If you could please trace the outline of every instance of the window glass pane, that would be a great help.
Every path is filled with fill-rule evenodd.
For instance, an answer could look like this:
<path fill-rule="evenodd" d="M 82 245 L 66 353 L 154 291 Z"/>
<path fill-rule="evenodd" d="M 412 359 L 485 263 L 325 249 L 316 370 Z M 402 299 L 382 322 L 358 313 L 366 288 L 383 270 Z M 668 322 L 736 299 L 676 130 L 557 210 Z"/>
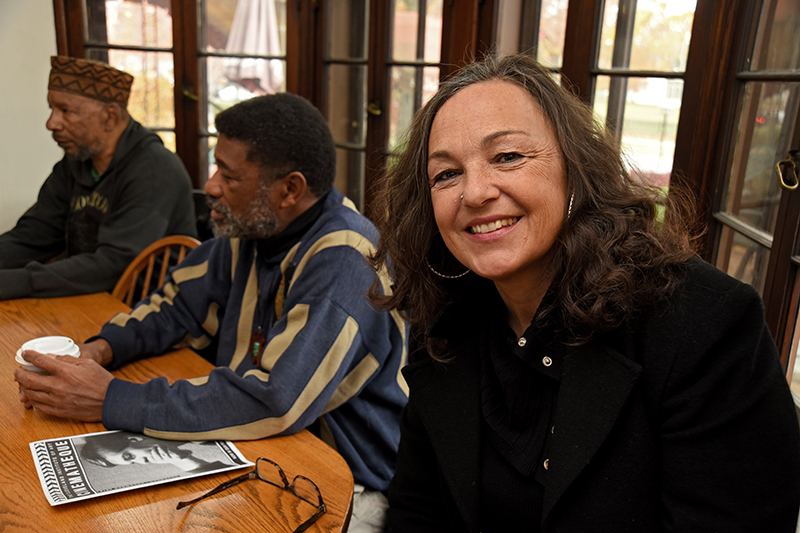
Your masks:
<path fill-rule="evenodd" d="M 337 148 L 337 171 L 335 181 L 335 185 L 338 190 L 347 196 L 355 203 L 359 210 L 363 210 L 363 192 L 365 161 L 365 152 L 362 150 L 350 150 L 341 148 Z"/>
<path fill-rule="evenodd" d="M 208 111 L 209 132 L 215 132 L 213 126 L 214 118 L 217 113 L 239 102 L 264 93 L 262 85 L 248 82 L 252 80 L 229 77 L 235 72 L 241 72 L 245 66 L 257 69 L 261 72 L 269 72 L 280 73 L 281 84 L 269 86 L 275 92 L 285 92 L 285 81 L 281 74 L 285 71 L 285 64 L 283 60 L 266 60 L 256 59 L 242 60 L 237 58 L 209 57 L 206 60 Z M 277 81 L 277 75 L 272 81 Z"/>
<path fill-rule="evenodd" d="M 367 86 L 367 71 L 366 66 L 334 65 L 328 66 L 328 101 L 329 101 L 327 121 L 332 133 L 335 142 L 356 145 L 363 147 L 365 143 L 366 127 L 366 110 L 365 106 Z"/>
<path fill-rule="evenodd" d="M 733 160 L 724 196 L 722 209 L 755 227 L 771 234 L 775 228 L 781 191 L 775 171 L 775 164 L 784 157 L 790 146 L 800 101 L 800 84 L 750 82 L 745 86 L 744 97 L 736 136 Z"/>
<path fill-rule="evenodd" d="M 759 293 L 763 293 L 764 284 L 767 266 L 769 259 L 769 250 L 727 226 L 723 226 L 721 237 L 719 243 L 718 258 L 716 266 L 733 277 L 756 288 Z"/>
<path fill-rule="evenodd" d="M 170 150 L 174 152 L 176 151 L 176 139 L 174 131 L 157 131 L 157 133 L 166 147 Z"/>
<path fill-rule="evenodd" d="M 167 48 L 172 48 L 172 16 L 163 1 L 151 0 L 128 1 L 112 0 L 85 0 L 88 27 L 87 31 L 90 41 L 119 45 Z"/>
<path fill-rule="evenodd" d="M 521 0 L 501 0 L 495 19 L 496 25 L 494 29 L 495 39 L 494 47 L 497 57 L 502 57 L 532 48 L 529 35 L 525 33 L 525 29 L 533 25 L 529 18 L 525 16 Z"/>
<path fill-rule="evenodd" d="M 368 32 L 366 31 L 369 14 L 367 0 L 340 0 L 326 3 L 329 10 L 328 19 L 329 50 L 328 59 L 366 59 L 367 42 Z"/>
<path fill-rule="evenodd" d="M 281 22 L 277 15 L 278 11 L 274 0 L 207 0 L 205 7 L 205 27 L 201 28 L 201 48 L 213 53 L 255 56 L 247 57 L 209 58 L 207 68 L 208 99 L 210 104 L 215 100 L 228 98 L 218 95 L 222 91 L 233 93 L 235 89 L 243 89 L 254 95 L 271 94 L 285 89 L 285 66 L 282 58 L 285 54 L 285 39 L 280 27 Z M 237 101 L 242 98 L 236 96 Z"/>
<path fill-rule="evenodd" d="M 609 69 L 612 65 L 612 60 L 619 7 L 619 0 L 606 0 L 604 5 L 603 20 L 601 27 L 601 36 L 599 44 L 598 63 L 598 67 L 602 69 Z"/>
<path fill-rule="evenodd" d="M 423 59 L 429 63 L 438 63 L 440 60 L 442 32 L 442 20 L 443 0 L 427 0 L 427 10 L 425 34 L 424 52 Z"/>
<path fill-rule="evenodd" d="M 639 0 L 637 4 L 630 68 L 634 70 L 649 70 L 683 72 L 685 69 L 696 3 L 696 0 Z"/>
<path fill-rule="evenodd" d="M 148 127 L 175 128 L 173 87 L 174 75 L 172 54 L 164 52 L 144 52 L 117 50 L 103 50 L 87 49 L 87 58 L 104 61 L 114 67 L 127 72 L 134 76 L 127 109 L 133 118 Z"/>
<path fill-rule="evenodd" d="M 244 55 L 284 57 L 286 48 L 285 25 L 286 0 L 205 0 L 205 27 L 202 32 L 205 40 L 203 48 L 208 52 L 224 52 Z"/>
<path fill-rule="evenodd" d="M 217 167 L 214 156 L 214 151 L 218 137 L 201 136 L 200 141 L 200 146 L 201 168 L 206 168 L 208 172 L 207 176 L 204 176 L 204 180 L 200 187 L 204 186 L 205 181 L 216 173 Z"/>
<path fill-rule="evenodd" d="M 751 70 L 796 70 L 800 68 L 800 0 L 765 0 L 761 12 L 761 17 L 752 57 Z"/>
<path fill-rule="evenodd" d="M 616 67 L 628 68 L 635 70 L 668 71 L 683 72 L 685 68 L 695 8 L 697 0 L 606 0 L 603 16 L 598 67 L 605 69 Z"/>
<path fill-rule="evenodd" d="M 600 120 L 614 124 L 622 117 L 622 127 L 614 126 L 619 132 L 622 150 L 630 161 L 636 174 L 656 187 L 668 187 L 671 174 L 683 86 L 682 80 L 658 78 L 612 78 L 608 76 L 598 76 L 594 102 L 595 114 Z M 610 121 L 610 115 L 616 117 Z"/>
<path fill-rule="evenodd" d="M 440 71 L 439 67 L 426 67 L 423 69 L 423 82 L 421 100 L 417 109 L 425 104 L 436 92 L 438 88 L 440 76 Z"/>
<path fill-rule="evenodd" d="M 800 405 L 800 313 L 798 313 L 798 317 L 793 329 L 793 338 L 790 350 L 790 358 L 788 362 L 787 368 L 790 386 L 794 399 L 796 405 Z M 795 280 L 795 286 L 800 285 L 800 273 Z M 795 306 L 800 305 L 800 302 L 792 302 Z"/>
<path fill-rule="evenodd" d="M 392 55 L 393 59 L 397 61 L 412 61 L 416 59 L 417 55 L 417 51 L 419 16 L 419 6 L 417 0 L 396 0 L 393 15 L 393 32 Z"/>
<path fill-rule="evenodd" d="M 287 0 L 274 0 L 278 24 L 280 38 L 281 52 L 280 56 L 286 56 L 286 22 Z"/>
<path fill-rule="evenodd" d="M 418 68 L 414 67 L 392 67 L 391 72 L 391 97 L 389 133 L 389 149 L 393 151 L 413 119 L 414 113 L 437 91 L 439 78 L 439 67 L 433 67 Z"/>
<path fill-rule="evenodd" d="M 417 0 L 396 0 L 393 15 L 393 31 L 392 58 L 396 61 L 406 61 L 423 60 L 430 63 L 434 63 L 440 61 L 440 55 L 442 28 L 442 0 L 429 0 L 423 2 L 425 9 L 424 15 L 420 13 L 421 3 Z M 422 42 L 419 40 L 420 24 L 424 24 Z"/>
<path fill-rule="evenodd" d="M 403 135 L 410 124 L 415 111 L 414 106 L 415 74 L 417 69 L 413 67 L 393 67 L 391 70 L 391 99 L 389 133 L 389 141 L 388 146 L 391 151 L 395 151 L 399 138 Z"/>
<path fill-rule="evenodd" d="M 541 0 L 541 15 L 540 19 L 537 52 L 537 59 L 543 64 L 550 67 L 561 68 L 563 61 L 563 52 L 568 0 Z"/>

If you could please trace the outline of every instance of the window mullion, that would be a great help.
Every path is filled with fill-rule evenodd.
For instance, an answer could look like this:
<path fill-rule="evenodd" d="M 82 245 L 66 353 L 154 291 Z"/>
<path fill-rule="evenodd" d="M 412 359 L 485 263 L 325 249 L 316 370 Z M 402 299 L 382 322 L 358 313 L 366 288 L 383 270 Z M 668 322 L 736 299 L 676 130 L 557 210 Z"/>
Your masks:
<path fill-rule="evenodd" d="M 198 52 L 199 46 L 197 27 L 197 3 L 180 0 L 173 0 L 172 4 L 174 84 L 173 88 L 175 121 L 176 152 L 183 162 L 191 178 L 194 188 L 202 188 L 200 168 L 207 168 L 207 157 L 206 150 L 200 150 L 200 111 L 201 99 L 205 98 L 205 91 L 200 89 Z"/>

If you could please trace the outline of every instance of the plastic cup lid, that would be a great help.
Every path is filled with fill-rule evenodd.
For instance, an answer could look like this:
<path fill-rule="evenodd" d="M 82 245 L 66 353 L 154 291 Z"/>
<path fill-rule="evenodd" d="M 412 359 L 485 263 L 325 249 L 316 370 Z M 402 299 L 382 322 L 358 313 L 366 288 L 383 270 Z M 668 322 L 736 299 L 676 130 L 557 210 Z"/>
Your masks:
<path fill-rule="evenodd" d="M 41 369 L 25 360 L 21 353 L 27 350 L 31 350 L 46 354 L 65 355 L 70 355 L 76 357 L 80 357 L 80 350 L 73 340 L 68 337 L 62 336 L 50 336 L 33 339 L 23 344 L 16 354 L 15 361 L 27 370 L 36 371 L 41 371 Z"/>
<path fill-rule="evenodd" d="M 76 351 L 80 352 L 78 347 L 71 338 L 63 336 L 49 336 L 30 340 L 22 345 L 21 351 L 32 350 L 42 353 L 61 355 L 74 355 Z"/>

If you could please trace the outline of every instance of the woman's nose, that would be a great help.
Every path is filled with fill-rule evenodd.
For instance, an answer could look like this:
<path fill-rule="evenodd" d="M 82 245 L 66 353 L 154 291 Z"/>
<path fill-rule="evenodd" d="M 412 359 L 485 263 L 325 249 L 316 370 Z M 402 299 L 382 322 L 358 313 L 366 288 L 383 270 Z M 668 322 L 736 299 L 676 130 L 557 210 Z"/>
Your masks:
<path fill-rule="evenodd" d="M 463 187 L 461 200 L 464 205 L 475 206 L 480 206 L 499 197 L 500 192 L 494 180 L 494 176 L 490 169 L 479 168 L 466 171 L 463 181 Z"/>

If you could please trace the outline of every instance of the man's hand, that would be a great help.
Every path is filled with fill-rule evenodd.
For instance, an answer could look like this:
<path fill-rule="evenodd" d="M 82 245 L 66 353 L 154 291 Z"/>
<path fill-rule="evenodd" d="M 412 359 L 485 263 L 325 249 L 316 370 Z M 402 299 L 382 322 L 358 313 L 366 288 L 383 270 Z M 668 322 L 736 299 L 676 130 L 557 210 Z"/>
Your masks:
<path fill-rule="evenodd" d="M 28 362 L 48 372 L 51 375 L 42 375 L 19 368 L 14 371 L 14 378 L 19 383 L 20 401 L 28 408 L 33 408 L 46 414 L 92 422 L 101 421 L 103 404 L 106 393 L 113 376 L 89 355 L 84 358 L 83 345 L 80 359 L 70 356 L 55 356 L 28 350 L 23 355 Z"/>

